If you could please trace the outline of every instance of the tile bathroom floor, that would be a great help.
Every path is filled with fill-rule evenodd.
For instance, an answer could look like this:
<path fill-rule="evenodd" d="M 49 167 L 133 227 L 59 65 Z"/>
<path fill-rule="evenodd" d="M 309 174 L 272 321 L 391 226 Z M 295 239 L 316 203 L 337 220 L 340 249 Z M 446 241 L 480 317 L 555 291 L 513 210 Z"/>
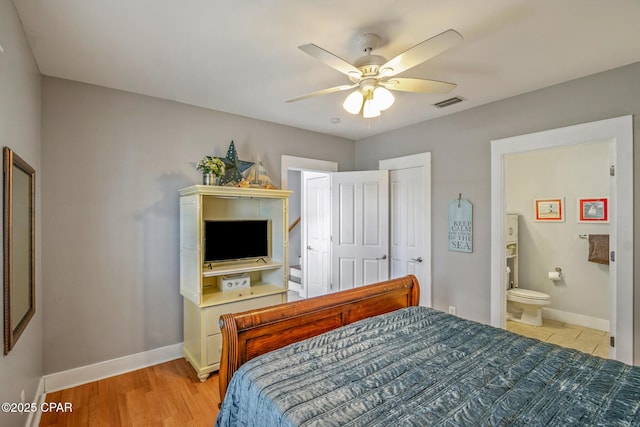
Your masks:
<path fill-rule="evenodd" d="M 598 330 L 585 327 L 568 324 L 557 321 L 547 319 L 543 319 L 543 325 L 538 327 L 525 324 L 510 320 L 507 321 L 507 330 L 514 333 L 577 350 L 604 358 L 609 358 L 609 336 L 608 332 Z"/>

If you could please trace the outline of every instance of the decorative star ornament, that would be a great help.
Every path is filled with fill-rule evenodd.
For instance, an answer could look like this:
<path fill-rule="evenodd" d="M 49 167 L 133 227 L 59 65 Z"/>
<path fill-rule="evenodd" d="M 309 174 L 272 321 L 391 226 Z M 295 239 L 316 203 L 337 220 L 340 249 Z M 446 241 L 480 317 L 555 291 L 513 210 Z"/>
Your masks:
<path fill-rule="evenodd" d="M 226 158 L 221 158 L 225 165 L 225 172 L 220 178 L 219 185 L 225 185 L 229 183 L 235 184 L 240 182 L 243 178 L 242 173 L 253 165 L 255 163 L 242 160 L 239 160 L 237 154 L 234 142 L 232 140 L 227 152 Z"/>

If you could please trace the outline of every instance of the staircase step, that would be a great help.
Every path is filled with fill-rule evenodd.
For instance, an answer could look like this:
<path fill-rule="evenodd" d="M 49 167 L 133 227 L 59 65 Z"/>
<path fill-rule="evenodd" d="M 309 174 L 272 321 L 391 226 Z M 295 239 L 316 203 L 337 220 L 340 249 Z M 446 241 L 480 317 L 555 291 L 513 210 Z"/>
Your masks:
<path fill-rule="evenodd" d="M 301 283 L 298 283 L 290 280 L 288 283 L 289 290 L 292 291 L 298 292 L 302 292 L 303 290 Z"/>
<path fill-rule="evenodd" d="M 299 284 L 301 284 L 301 277 L 297 277 L 292 275 L 289 275 L 289 282 L 293 282 Z"/>
<path fill-rule="evenodd" d="M 301 278 L 302 276 L 302 274 L 301 267 L 298 265 L 294 266 L 290 266 L 290 277 L 296 277 Z"/>

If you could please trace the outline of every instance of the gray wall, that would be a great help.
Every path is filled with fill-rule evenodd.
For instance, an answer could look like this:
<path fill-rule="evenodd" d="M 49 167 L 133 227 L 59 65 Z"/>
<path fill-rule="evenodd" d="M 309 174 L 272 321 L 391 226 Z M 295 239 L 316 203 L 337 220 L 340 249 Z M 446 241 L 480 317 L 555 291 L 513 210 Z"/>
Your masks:
<path fill-rule="evenodd" d="M 435 308 L 446 309 L 448 305 L 456 305 L 460 316 L 490 323 L 490 173 L 490 144 L 491 140 L 631 114 L 635 115 L 634 156 L 634 224 L 634 248 L 636 260 L 640 251 L 640 199 L 637 195 L 640 188 L 640 147 L 638 134 L 640 106 L 640 62 L 606 72 L 601 73 L 404 128 L 399 130 L 356 141 L 356 170 L 375 169 L 379 159 L 428 151 L 432 152 L 432 207 L 433 299 Z M 465 254 L 447 251 L 447 204 L 459 194 L 474 203 L 474 254 Z M 634 322 L 635 364 L 640 363 L 640 298 L 635 298 Z M 634 289 L 637 296 L 640 292 L 640 268 L 634 268 Z M 464 97 L 464 88 L 460 88 L 459 94 Z"/>
<path fill-rule="evenodd" d="M 178 189 L 202 182 L 194 164 L 206 154 L 224 155 L 233 139 L 240 159 L 254 161 L 257 154 L 276 185 L 280 184 L 280 158 L 281 154 L 337 161 L 341 170 L 353 170 L 355 149 L 353 141 L 159 99 L 48 77 L 43 79 L 42 133 L 43 137 L 43 230 L 43 272 L 45 316 L 45 373 L 52 373 L 182 342 L 182 301 L 179 294 Z"/>
<path fill-rule="evenodd" d="M 41 260 L 40 241 L 41 195 L 42 172 L 40 168 L 40 112 L 41 106 L 40 75 L 11 0 L 0 0 L 0 44 L 5 52 L 0 54 L 0 129 L 1 145 L 10 147 L 36 170 L 36 208 L 37 212 L 36 225 L 36 313 L 8 356 L 0 357 L 0 402 L 20 402 L 20 394 L 23 389 L 28 402 L 34 399 L 39 380 L 43 374 L 43 318 Z M 27 415 L 14 414 L 0 412 L 0 425 L 5 426 L 24 425 Z M 0 292 L 0 308 L 4 294 Z"/>

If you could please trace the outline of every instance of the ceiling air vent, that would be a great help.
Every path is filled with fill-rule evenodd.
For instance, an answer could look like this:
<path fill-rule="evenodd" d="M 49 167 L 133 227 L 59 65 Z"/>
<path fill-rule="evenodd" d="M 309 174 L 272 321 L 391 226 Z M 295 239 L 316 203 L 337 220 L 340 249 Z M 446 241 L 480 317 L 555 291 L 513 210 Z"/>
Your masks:
<path fill-rule="evenodd" d="M 440 108 L 444 108 L 463 101 L 465 99 L 457 96 L 446 100 L 433 104 L 435 107 Z"/>

